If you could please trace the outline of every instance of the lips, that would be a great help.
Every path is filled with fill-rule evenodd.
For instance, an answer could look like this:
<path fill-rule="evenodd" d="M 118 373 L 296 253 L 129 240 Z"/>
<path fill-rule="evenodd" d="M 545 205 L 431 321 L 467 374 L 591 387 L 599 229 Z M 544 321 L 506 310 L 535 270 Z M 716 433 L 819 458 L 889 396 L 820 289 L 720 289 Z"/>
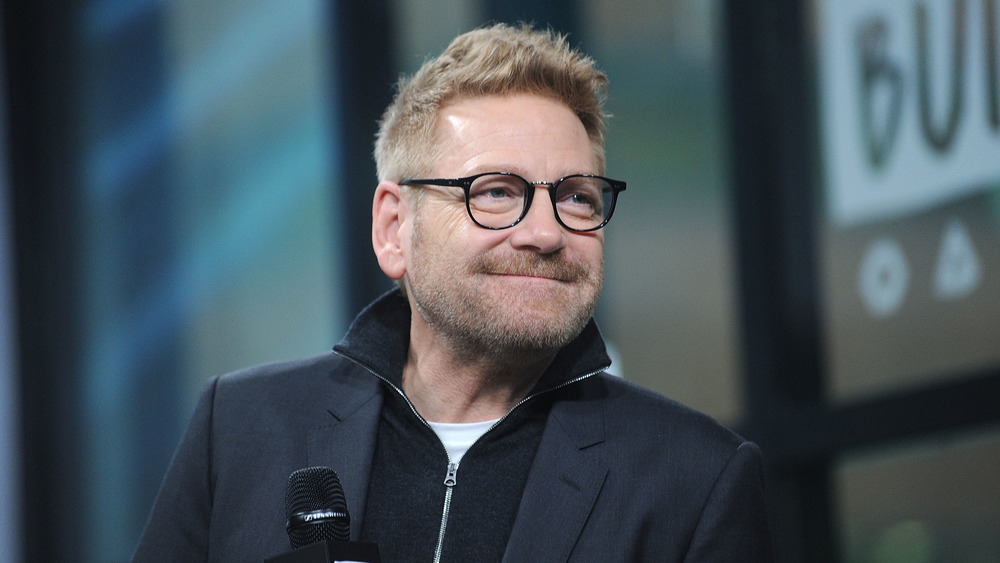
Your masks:
<path fill-rule="evenodd" d="M 545 256 L 534 254 L 505 255 L 504 256 L 486 255 L 479 256 L 472 264 L 472 272 L 478 274 L 516 276 L 543 278 L 564 282 L 575 282 L 587 279 L 590 270 L 583 264 L 566 260 L 560 256 Z"/>

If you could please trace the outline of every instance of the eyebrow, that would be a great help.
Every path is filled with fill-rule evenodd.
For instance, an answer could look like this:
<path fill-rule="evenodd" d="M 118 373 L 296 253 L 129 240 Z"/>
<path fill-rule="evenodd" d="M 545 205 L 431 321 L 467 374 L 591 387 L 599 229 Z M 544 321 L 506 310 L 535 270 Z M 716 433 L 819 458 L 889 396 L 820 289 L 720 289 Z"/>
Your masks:
<path fill-rule="evenodd" d="M 597 172 L 575 171 L 565 172 L 555 177 L 548 179 L 538 180 L 531 178 L 529 174 L 522 168 L 518 166 L 489 166 L 483 167 L 477 166 L 470 171 L 466 176 L 471 176 L 477 174 L 495 172 L 503 172 L 515 174 L 525 179 L 529 182 L 553 182 L 566 176 L 577 174 L 597 174 Z"/>
<path fill-rule="evenodd" d="M 469 175 L 494 172 L 503 172 L 512 173 L 527 178 L 527 175 L 524 169 L 517 166 L 478 166 L 473 169 Z"/>

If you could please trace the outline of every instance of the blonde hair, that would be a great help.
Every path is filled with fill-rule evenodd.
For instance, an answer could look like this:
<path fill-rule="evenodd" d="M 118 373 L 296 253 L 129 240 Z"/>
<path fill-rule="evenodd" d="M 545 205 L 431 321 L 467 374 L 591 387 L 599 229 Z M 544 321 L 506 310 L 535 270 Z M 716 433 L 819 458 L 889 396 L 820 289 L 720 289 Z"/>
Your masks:
<path fill-rule="evenodd" d="M 382 117 L 374 151 L 379 180 L 398 181 L 406 177 L 421 177 L 437 156 L 435 137 L 437 118 L 440 109 L 455 99 L 520 94 L 535 94 L 550 97 L 566 104 L 580 119 L 590 139 L 599 173 L 603 173 L 605 165 L 603 141 L 606 118 L 603 105 L 606 98 L 607 76 L 597 69 L 592 59 L 569 47 L 565 36 L 551 30 L 541 31 L 524 24 L 517 26 L 499 24 L 468 32 L 456 38 L 439 57 L 426 61 L 412 77 L 399 80 L 395 98 Z"/>

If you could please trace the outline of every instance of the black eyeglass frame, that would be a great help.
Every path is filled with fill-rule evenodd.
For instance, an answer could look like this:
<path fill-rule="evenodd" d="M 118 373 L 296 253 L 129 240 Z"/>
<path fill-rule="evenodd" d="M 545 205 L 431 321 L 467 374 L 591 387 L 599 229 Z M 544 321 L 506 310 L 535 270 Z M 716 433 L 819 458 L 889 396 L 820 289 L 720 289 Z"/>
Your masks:
<path fill-rule="evenodd" d="M 471 209 L 470 200 L 470 192 L 473 182 L 480 177 L 492 175 L 500 175 L 516 178 L 524 182 L 528 188 L 542 186 L 547 186 L 555 218 L 561 226 L 573 232 L 591 232 L 603 228 L 610 221 L 616 206 L 618 194 L 626 189 L 626 182 L 612 179 L 602 176 L 590 174 L 574 174 L 563 177 L 553 182 L 532 182 L 515 173 L 505 172 L 485 172 L 470 176 L 450 179 L 444 178 L 429 179 L 409 178 L 401 180 L 398 184 L 411 186 L 428 185 L 451 187 L 461 187 L 464 192 L 466 209 L 469 217 L 479 227 L 490 230 L 503 230 L 513 227 L 522 221 L 530 209 L 536 189 L 526 189 L 523 208 L 518 218 L 509 225 L 497 227 L 484 225 L 477 221 Z M 565 180 L 579 177 L 600 179 L 610 186 L 612 193 L 612 197 L 608 211 L 601 223 L 593 227 L 582 229 L 571 227 L 565 223 L 558 212 L 556 198 L 557 186 Z"/>

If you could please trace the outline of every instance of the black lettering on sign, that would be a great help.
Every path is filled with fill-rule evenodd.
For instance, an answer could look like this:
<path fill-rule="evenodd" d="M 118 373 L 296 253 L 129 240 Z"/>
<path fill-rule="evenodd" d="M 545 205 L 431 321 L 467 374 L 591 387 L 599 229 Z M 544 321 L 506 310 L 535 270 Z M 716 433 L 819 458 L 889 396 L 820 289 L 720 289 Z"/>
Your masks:
<path fill-rule="evenodd" d="M 921 2 L 916 5 L 917 80 L 919 112 L 921 129 L 926 140 L 933 149 L 939 152 L 946 152 L 954 139 L 963 107 L 963 81 L 964 57 L 963 40 L 965 36 L 965 0 L 955 0 L 954 4 L 950 90 L 950 106 L 943 127 L 936 127 L 932 122 L 932 103 L 930 99 L 930 76 L 928 48 L 927 9 Z"/>
<path fill-rule="evenodd" d="M 998 56 L 996 0 L 984 0 L 984 16 L 983 20 L 985 43 L 985 57 L 987 85 L 988 121 L 993 130 L 1000 130 L 1000 87 L 1000 56 Z"/>
<path fill-rule="evenodd" d="M 861 68 L 861 124 L 870 163 L 877 168 L 883 164 L 893 145 L 898 131 L 902 104 L 903 86 L 902 74 L 898 66 L 889 59 L 887 49 L 889 38 L 887 23 L 882 18 L 876 18 L 860 27 L 857 37 L 860 48 Z"/>
<path fill-rule="evenodd" d="M 946 44 L 934 45 L 930 31 L 933 23 L 925 1 L 913 2 L 914 43 L 910 52 L 912 57 L 891 55 L 892 26 L 906 24 L 878 16 L 869 17 L 859 23 L 855 37 L 859 64 L 860 87 L 858 88 L 861 132 L 870 164 L 877 169 L 882 167 L 894 151 L 903 116 L 916 115 L 921 139 L 933 152 L 946 153 L 952 148 L 961 127 L 971 125 L 964 121 L 969 100 L 968 93 L 969 69 L 983 70 L 985 107 L 973 109 L 975 119 L 983 118 L 987 131 L 1000 134 L 1000 52 L 998 0 L 982 0 L 982 40 L 973 45 L 970 40 L 967 0 L 952 0 L 949 6 L 951 34 Z M 947 52 L 946 62 L 934 64 L 930 53 L 942 51 Z M 904 110 L 913 100 L 917 106 L 913 114 Z M 934 92 L 945 93 L 935 100 Z M 980 127 L 978 120 L 970 126 Z M 981 19 L 973 17 L 972 22 L 977 23 Z"/>

